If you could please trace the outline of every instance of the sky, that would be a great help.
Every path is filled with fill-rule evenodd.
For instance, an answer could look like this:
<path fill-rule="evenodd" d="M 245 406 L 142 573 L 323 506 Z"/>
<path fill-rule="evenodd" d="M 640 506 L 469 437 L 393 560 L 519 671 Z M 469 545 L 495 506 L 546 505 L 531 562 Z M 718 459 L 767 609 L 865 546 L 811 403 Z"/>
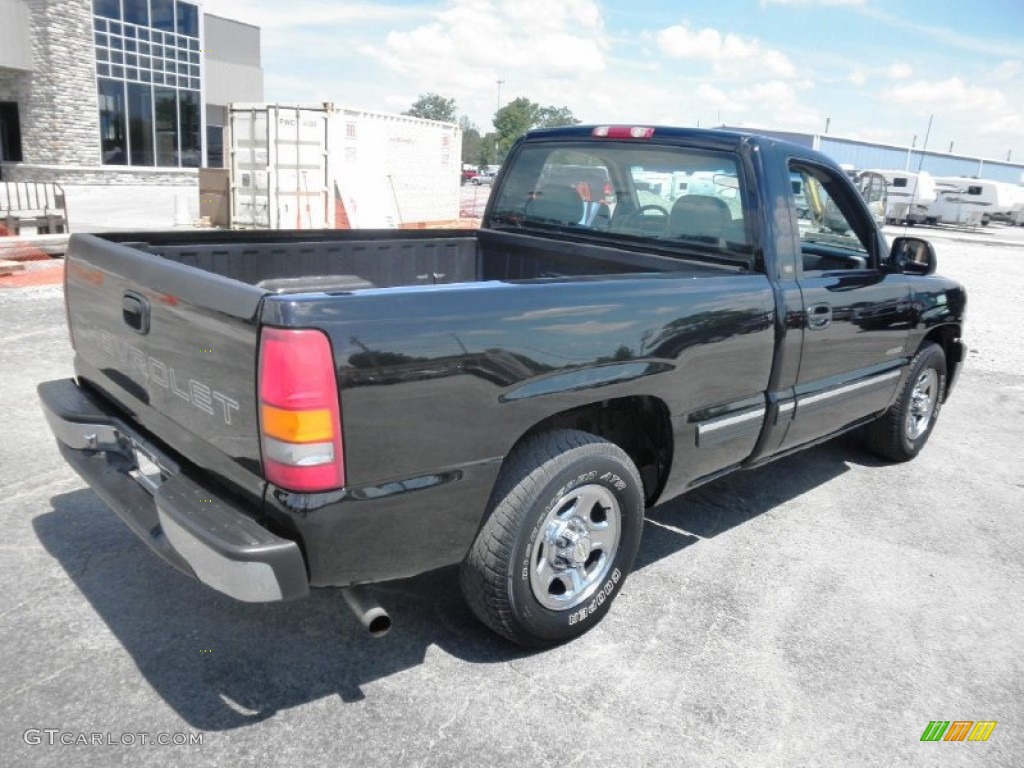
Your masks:
<path fill-rule="evenodd" d="M 283 0 L 202 0 L 205 11 L 261 26 L 266 101 L 323 102 L 386 112 L 406 111 L 420 94 L 433 92 L 456 100 L 458 110 L 486 134 L 497 106 L 521 96 L 543 105 L 566 106 L 584 123 L 616 123 L 713 127 L 721 125 L 823 133 L 921 148 L 932 116 L 927 148 L 1000 160 L 1024 161 L 1024 1 L 1011 0 L 641 0 Z"/>

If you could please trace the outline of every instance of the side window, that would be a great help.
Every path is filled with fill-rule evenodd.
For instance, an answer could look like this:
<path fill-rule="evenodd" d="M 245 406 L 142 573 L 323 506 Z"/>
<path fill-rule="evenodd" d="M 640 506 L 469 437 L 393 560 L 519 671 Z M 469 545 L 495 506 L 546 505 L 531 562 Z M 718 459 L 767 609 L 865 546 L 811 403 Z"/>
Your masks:
<path fill-rule="evenodd" d="M 793 204 L 797 212 L 803 268 L 804 272 L 811 272 L 869 268 L 871 264 L 871 252 L 867 240 L 868 232 L 863 225 L 862 214 L 850 201 L 847 189 L 830 169 L 792 161 L 790 165 L 791 184 L 794 197 Z"/>

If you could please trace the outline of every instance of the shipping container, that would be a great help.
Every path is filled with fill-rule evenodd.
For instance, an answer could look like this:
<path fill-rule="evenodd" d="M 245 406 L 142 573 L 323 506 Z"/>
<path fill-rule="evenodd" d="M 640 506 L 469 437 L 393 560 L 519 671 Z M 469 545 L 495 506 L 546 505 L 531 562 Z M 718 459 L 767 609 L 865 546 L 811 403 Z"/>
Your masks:
<path fill-rule="evenodd" d="M 290 104 L 236 103 L 229 108 L 228 143 L 230 150 L 231 192 L 231 227 L 245 229 L 394 228 L 447 224 L 458 220 L 460 199 L 461 129 L 455 124 L 336 106 L 330 103 L 315 105 Z"/>

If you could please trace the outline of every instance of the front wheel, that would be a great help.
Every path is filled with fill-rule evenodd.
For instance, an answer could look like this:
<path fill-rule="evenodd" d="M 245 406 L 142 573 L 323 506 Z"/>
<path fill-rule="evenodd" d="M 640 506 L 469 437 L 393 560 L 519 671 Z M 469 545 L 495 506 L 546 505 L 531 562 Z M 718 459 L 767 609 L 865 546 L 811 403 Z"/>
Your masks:
<path fill-rule="evenodd" d="M 641 537 L 645 496 L 640 478 L 632 461 L 620 448 L 592 434 L 571 430 L 559 430 L 532 436 L 510 454 L 495 491 L 491 511 L 461 568 L 462 590 L 469 605 L 480 620 L 496 632 L 518 644 L 535 647 L 555 645 L 585 633 L 606 614 L 630 571 Z"/>
<path fill-rule="evenodd" d="M 910 368 L 896 401 L 880 418 L 866 427 L 864 432 L 868 448 L 884 458 L 901 462 L 910 460 L 917 456 L 929 438 L 939 414 L 945 393 L 946 381 L 946 360 L 942 346 L 929 342 L 921 348 L 911 363 Z"/>

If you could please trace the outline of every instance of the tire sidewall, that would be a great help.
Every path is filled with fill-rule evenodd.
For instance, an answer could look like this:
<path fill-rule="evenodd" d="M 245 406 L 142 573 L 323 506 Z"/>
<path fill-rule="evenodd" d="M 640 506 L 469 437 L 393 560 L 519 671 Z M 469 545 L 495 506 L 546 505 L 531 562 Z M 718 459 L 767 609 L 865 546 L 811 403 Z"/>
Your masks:
<path fill-rule="evenodd" d="M 549 640 L 569 639 L 585 632 L 600 621 L 621 589 L 631 568 L 638 548 L 643 522 L 643 490 L 638 476 L 632 466 L 605 454 L 590 450 L 589 455 L 580 455 L 554 474 L 526 510 L 522 522 L 521 533 L 514 546 L 508 574 L 508 592 L 514 615 L 530 635 Z M 543 524 L 551 510 L 557 506 L 565 496 L 580 486 L 590 484 L 600 485 L 612 493 L 620 507 L 620 533 L 618 545 L 605 579 L 588 599 L 579 604 L 561 611 L 554 611 L 541 605 L 534 595 L 530 583 L 530 572 L 533 549 L 538 537 L 543 535 Z"/>
<path fill-rule="evenodd" d="M 923 350 L 917 362 L 913 367 L 904 386 L 899 413 L 899 435 L 905 451 L 911 456 L 916 456 L 923 448 L 930 436 L 939 416 L 945 392 L 947 375 L 944 355 L 940 346 L 932 345 Z M 931 414 L 925 431 L 915 439 L 908 437 L 906 429 L 906 421 L 912 402 L 912 394 L 917 380 L 928 367 L 934 369 L 938 377 L 938 390 L 936 394 L 936 402 Z"/>

